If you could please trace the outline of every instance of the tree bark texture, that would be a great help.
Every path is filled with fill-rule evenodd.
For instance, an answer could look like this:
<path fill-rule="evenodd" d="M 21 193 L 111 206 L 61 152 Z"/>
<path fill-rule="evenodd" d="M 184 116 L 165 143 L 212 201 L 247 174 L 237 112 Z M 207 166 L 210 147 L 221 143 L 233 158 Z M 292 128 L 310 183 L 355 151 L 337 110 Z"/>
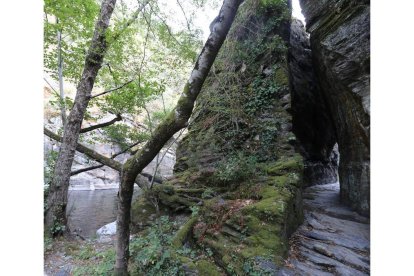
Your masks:
<path fill-rule="evenodd" d="M 218 16 L 213 22 L 210 35 L 203 48 L 200 54 L 175 108 L 167 117 L 154 131 L 149 141 L 145 144 L 143 148 L 126 161 L 121 172 L 121 182 L 120 186 L 117 219 L 116 246 L 116 252 L 115 275 L 127 275 L 128 261 L 129 256 L 130 216 L 131 203 L 134 181 L 137 176 L 153 159 L 158 153 L 166 142 L 178 131 L 186 126 L 192 112 L 196 98 L 199 94 L 203 84 L 232 24 L 238 8 L 244 0 L 224 0 L 224 1 Z"/>
<path fill-rule="evenodd" d="M 62 142 L 56 164 L 47 202 L 47 208 L 45 218 L 46 227 L 49 231 L 57 233 L 53 230 L 58 225 L 62 226 L 66 224 L 66 216 L 67 194 L 72 164 L 84 114 L 91 97 L 91 92 L 98 72 L 101 67 L 105 53 L 107 49 L 106 32 L 108 28 L 110 19 L 117 0 L 106 0 L 102 2 L 99 16 L 95 26 L 95 29 L 90 48 L 86 56 L 85 63 L 79 84 L 78 85 L 73 107 L 68 117 L 64 130 Z"/>

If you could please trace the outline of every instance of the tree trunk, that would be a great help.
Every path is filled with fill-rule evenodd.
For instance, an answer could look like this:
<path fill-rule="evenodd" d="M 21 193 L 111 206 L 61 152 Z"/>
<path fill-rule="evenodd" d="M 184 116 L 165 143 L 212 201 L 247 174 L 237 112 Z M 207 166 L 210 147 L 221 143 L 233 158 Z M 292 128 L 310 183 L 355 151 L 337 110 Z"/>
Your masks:
<path fill-rule="evenodd" d="M 85 63 L 80 82 L 79 82 L 73 107 L 67 119 L 66 125 L 64 127 L 64 132 L 61 146 L 56 164 L 47 202 L 47 209 L 45 219 L 47 229 L 55 234 L 63 232 L 62 226 L 66 226 L 66 216 L 67 194 L 72 164 L 84 114 L 91 97 L 91 92 L 98 72 L 101 67 L 105 53 L 107 49 L 106 31 L 117 0 L 106 0 L 102 2 L 99 18 L 96 23 L 94 34 L 89 50 L 86 56 Z"/>
<path fill-rule="evenodd" d="M 61 109 L 62 126 L 64 129 L 66 122 L 66 115 L 65 96 L 63 86 L 63 67 L 62 52 L 61 48 L 62 34 L 60 30 L 59 29 L 57 34 L 58 44 L 58 72 L 59 84 L 59 88 L 61 103 L 60 107 Z"/>
<path fill-rule="evenodd" d="M 241 0 L 225 0 L 218 15 L 211 25 L 211 33 L 202 50 L 198 58 L 194 68 L 185 86 L 177 105 L 164 121 L 155 129 L 152 136 L 142 149 L 126 161 L 121 172 L 121 182 L 120 186 L 117 219 L 116 246 L 116 252 L 115 275 L 127 275 L 128 261 L 129 256 L 130 216 L 131 203 L 134 181 L 136 177 L 153 159 L 158 153 L 166 142 L 178 131 L 186 126 L 193 109 L 195 101 L 207 76 L 220 48 L 224 41 L 233 21 L 239 6 L 243 1 Z"/>

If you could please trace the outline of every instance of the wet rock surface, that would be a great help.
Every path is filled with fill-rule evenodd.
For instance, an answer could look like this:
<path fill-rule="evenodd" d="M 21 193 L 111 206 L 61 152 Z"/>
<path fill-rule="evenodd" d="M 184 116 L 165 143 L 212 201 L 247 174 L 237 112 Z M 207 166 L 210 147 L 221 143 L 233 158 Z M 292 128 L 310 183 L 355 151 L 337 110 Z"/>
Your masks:
<path fill-rule="evenodd" d="M 304 222 L 292 236 L 290 240 L 291 248 L 289 252 L 288 265 L 279 271 L 279 275 L 370 275 L 370 230 L 369 219 L 359 215 L 348 207 L 340 203 L 339 192 L 339 183 L 331 184 L 319 185 L 307 188 L 304 192 L 304 214 L 305 218 Z"/>

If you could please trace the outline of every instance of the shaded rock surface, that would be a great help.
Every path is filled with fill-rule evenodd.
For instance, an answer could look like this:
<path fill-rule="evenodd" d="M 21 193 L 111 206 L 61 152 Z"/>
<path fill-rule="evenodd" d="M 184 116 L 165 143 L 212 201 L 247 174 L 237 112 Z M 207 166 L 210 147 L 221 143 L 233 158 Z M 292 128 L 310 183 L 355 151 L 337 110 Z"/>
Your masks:
<path fill-rule="evenodd" d="M 290 36 L 289 63 L 290 80 L 293 130 L 298 140 L 297 145 L 305 160 L 304 185 L 309 186 L 317 183 L 320 184 L 332 183 L 337 181 L 338 160 L 338 151 L 335 145 L 337 140 L 335 131 L 328 107 L 324 98 L 314 71 L 312 60 L 312 52 L 310 48 L 309 36 L 300 20 L 292 19 Z"/>
<path fill-rule="evenodd" d="M 300 0 L 301 5 L 307 24 L 307 30 L 310 34 L 310 40 L 314 69 L 323 94 L 331 113 L 341 155 L 339 166 L 339 178 L 341 186 L 341 199 L 362 214 L 369 215 L 370 207 L 370 3 L 366 0 L 337 0 L 333 1 L 317 0 Z"/>
<path fill-rule="evenodd" d="M 370 275 L 370 232 L 369 219 L 358 214 L 340 202 L 339 189 L 339 183 L 311 186 L 303 192 L 304 202 L 304 210 L 305 220 L 292 237 L 290 241 L 291 247 L 287 261 L 288 265 L 279 271 L 279 275 Z"/>

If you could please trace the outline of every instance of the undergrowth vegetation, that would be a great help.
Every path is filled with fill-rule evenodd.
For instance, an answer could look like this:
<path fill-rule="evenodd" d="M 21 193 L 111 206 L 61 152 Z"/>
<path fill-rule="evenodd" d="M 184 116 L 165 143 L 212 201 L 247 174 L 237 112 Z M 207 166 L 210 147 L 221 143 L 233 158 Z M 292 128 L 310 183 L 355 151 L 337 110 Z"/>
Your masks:
<path fill-rule="evenodd" d="M 133 263 L 131 270 L 132 275 L 185 275 L 180 270 L 180 264 L 174 257 L 175 252 L 171 248 L 173 236 L 177 229 L 177 225 L 170 221 L 169 216 L 163 216 L 158 219 L 159 220 L 146 230 L 144 235 L 139 235 L 131 240 L 130 247 L 131 259 Z"/>
<path fill-rule="evenodd" d="M 255 173 L 256 169 L 257 161 L 255 156 L 249 156 L 244 154 L 244 153 L 240 151 L 235 153 L 220 161 L 217 166 L 217 171 L 215 175 L 218 181 L 226 183 L 232 183 L 242 181 L 246 179 Z"/>

